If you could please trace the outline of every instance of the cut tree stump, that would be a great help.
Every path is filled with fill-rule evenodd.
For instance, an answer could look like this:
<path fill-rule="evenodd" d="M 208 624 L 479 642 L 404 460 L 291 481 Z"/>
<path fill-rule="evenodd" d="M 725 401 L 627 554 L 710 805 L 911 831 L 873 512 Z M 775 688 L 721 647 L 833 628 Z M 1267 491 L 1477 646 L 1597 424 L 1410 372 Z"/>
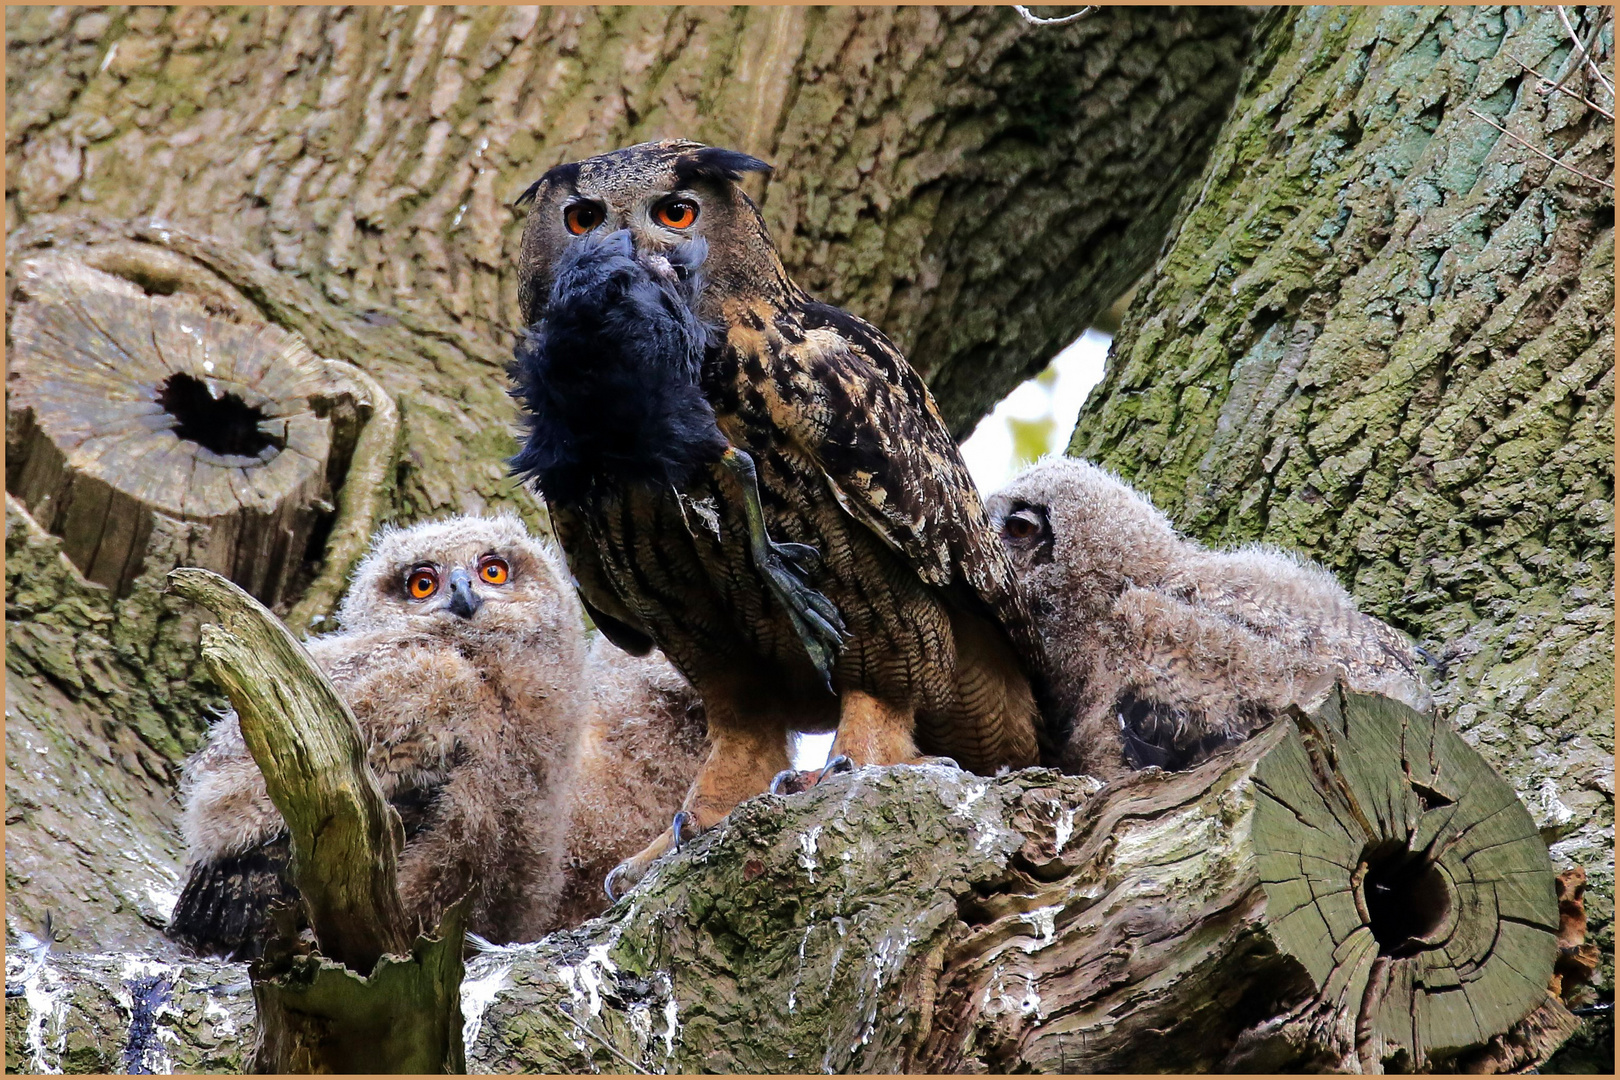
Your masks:
<path fill-rule="evenodd" d="M 434 933 L 411 940 L 397 884 L 397 857 L 404 841 L 402 821 L 385 799 L 366 761 L 365 744 L 353 715 L 324 675 L 284 625 L 243 590 L 211 571 L 181 567 L 169 575 L 173 592 L 211 609 L 221 622 L 203 627 L 202 654 L 209 670 L 236 708 L 243 738 L 265 778 L 268 794 L 288 827 L 291 844 L 290 872 L 314 934 L 318 955 L 300 949 L 294 918 L 250 970 L 258 1018 L 255 1072 L 426 1073 L 464 1072 L 459 991 L 468 901 L 453 904 Z"/>
<path fill-rule="evenodd" d="M 284 605 L 312 577 L 305 556 L 315 557 L 334 519 L 334 492 L 341 486 L 365 419 L 378 408 L 393 414 L 379 387 L 349 366 L 317 358 L 299 338 L 258 318 L 251 304 L 197 264 L 157 245 L 124 240 L 79 249 L 27 251 L 13 268 L 7 386 L 7 489 L 24 502 L 37 521 L 64 541 L 64 552 L 88 579 L 124 596 L 144 567 L 155 514 L 190 524 L 191 541 L 184 562 L 217 570 L 270 606 Z"/>

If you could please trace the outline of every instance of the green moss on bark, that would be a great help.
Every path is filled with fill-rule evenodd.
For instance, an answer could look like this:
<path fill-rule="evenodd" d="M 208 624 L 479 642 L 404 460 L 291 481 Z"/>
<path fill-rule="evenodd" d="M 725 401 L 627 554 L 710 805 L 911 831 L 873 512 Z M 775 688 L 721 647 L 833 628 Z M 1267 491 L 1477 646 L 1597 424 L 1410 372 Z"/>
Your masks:
<path fill-rule="evenodd" d="M 1612 991 L 1613 845 L 1613 192 L 1550 163 L 1490 126 L 1497 124 L 1583 173 L 1613 177 L 1612 124 L 1574 99 L 1541 93 L 1519 62 L 1556 77 L 1572 49 L 1552 8 L 1290 8 L 1271 17 L 1200 188 L 1118 335 L 1103 384 L 1087 403 L 1070 450 L 1118 469 L 1192 533 L 1213 543 L 1264 540 L 1302 551 L 1332 567 L 1368 610 L 1410 632 L 1443 661 L 1438 704 L 1530 804 L 1559 864 L 1587 867 L 1592 936 L 1605 954 L 1604 995 Z"/>

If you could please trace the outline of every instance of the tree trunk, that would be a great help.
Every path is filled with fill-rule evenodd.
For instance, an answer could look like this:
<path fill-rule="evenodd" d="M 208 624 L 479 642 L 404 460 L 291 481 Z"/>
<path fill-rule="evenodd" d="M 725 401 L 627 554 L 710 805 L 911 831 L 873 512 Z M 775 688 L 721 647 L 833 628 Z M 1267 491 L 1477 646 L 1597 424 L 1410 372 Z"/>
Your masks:
<path fill-rule="evenodd" d="M 860 770 L 793 797 L 762 796 L 742 804 L 722 826 L 658 865 L 647 882 L 602 919 L 529 945 L 492 948 L 471 959 L 462 992 L 469 1069 L 476 1072 L 1147 1071 L 1524 1067 L 1543 1060 L 1574 1025 L 1549 988 L 1561 925 L 1550 864 L 1530 817 L 1506 785 L 1449 727 L 1381 698 L 1333 693 L 1315 714 L 1300 713 L 1190 773 L 1147 771 L 1110 785 L 1035 769 L 987 780 L 938 766 Z M 35 995 L 79 985 L 72 1008 L 97 1008 L 91 972 L 72 959 L 34 974 Z M 73 1028 L 72 1017 L 46 1017 L 37 1042 Z M 22 1024 L 7 1051 L 28 1053 Z M 198 977 L 170 992 L 194 1000 Z"/>
<path fill-rule="evenodd" d="M 1192 534 L 1211 542 L 1271 540 L 1330 565 L 1369 611 L 1409 632 L 1445 663 L 1438 705 L 1534 810 L 1559 866 L 1580 863 L 1589 872 L 1591 929 L 1605 957 L 1600 994 L 1612 999 L 1614 631 L 1613 614 L 1614 291 L 1613 190 L 1572 170 L 1613 183 L 1613 123 L 1583 102 L 1546 88 L 1523 64 L 1554 80 L 1577 63 L 1555 8 L 1288 8 L 1263 27 L 1249 73 L 1197 196 L 1131 307 L 1100 386 L 1084 409 L 1070 451 L 1116 468 Z M 1612 111 L 1612 99 L 1579 69 L 1563 85 Z M 1582 32 L 1605 8 L 1571 9 Z M 1612 57 L 1612 22 L 1603 32 L 1604 55 Z"/>
<path fill-rule="evenodd" d="M 1253 18 L 1241 9 L 1112 9 L 1063 28 L 1029 27 L 1007 8 L 10 8 L 6 12 L 8 357 L 16 357 L 20 258 L 68 253 L 142 286 L 153 306 L 185 293 L 224 318 L 298 335 L 316 356 L 353 367 L 352 448 L 335 438 L 334 510 L 322 509 L 280 599 L 293 629 L 324 628 L 354 561 L 378 523 L 509 505 L 540 528 L 540 508 L 506 473 L 515 413 L 504 379 L 516 316 L 514 258 L 523 222 L 511 200 L 550 165 L 644 139 L 681 134 L 765 156 L 778 170 L 753 186 L 793 272 L 808 289 L 871 318 L 909 349 L 959 432 L 1075 335 L 1151 262 L 1183 190 L 1195 179 L 1232 97 Z M 84 579 L 50 527 L 7 498 L 8 924 L 39 932 L 48 911 L 64 946 L 91 950 L 144 941 L 157 948 L 179 871 L 172 800 L 178 765 L 221 699 L 196 660 L 197 615 L 161 593 L 164 575 L 199 547 L 201 523 L 159 512 L 118 596 Z M 33 455 L 8 423 L 8 465 L 25 466 Z"/>

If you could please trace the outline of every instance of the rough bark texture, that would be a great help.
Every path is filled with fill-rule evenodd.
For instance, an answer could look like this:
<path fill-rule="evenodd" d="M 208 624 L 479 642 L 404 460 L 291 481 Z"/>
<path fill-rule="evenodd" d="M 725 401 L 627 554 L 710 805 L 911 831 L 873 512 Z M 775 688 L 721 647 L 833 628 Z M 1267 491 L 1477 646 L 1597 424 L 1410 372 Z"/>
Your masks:
<path fill-rule="evenodd" d="M 470 960 L 461 998 L 470 1071 L 1123 1071 L 1251 1068 L 1520 1067 L 1540 1061 L 1574 1025 L 1548 990 L 1560 921 L 1550 865 L 1530 817 L 1501 780 L 1450 730 L 1384 699 L 1334 696 L 1313 716 L 1298 714 L 1223 757 L 1185 774 L 1141 773 L 1111 785 L 1036 769 L 987 780 L 936 766 L 862 770 L 791 798 L 762 796 L 744 804 L 719 828 L 658 865 L 645 884 L 601 919 L 530 945 L 494 948 Z M 55 1064 L 63 1034 L 109 1022 L 114 992 L 83 984 L 109 972 L 74 957 L 14 974 L 32 1011 L 8 1028 L 8 1055 Z M 1391 850 L 1432 860 L 1446 903 L 1438 922 L 1389 926 L 1375 912 L 1381 879 L 1402 913 L 1434 886 L 1420 875 L 1405 883 L 1386 874 Z M 189 1040 L 212 1037 L 191 1016 L 210 976 L 191 970 L 173 979 L 175 1055 L 202 1056 Z M 241 1025 L 241 993 L 218 1006 Z"/>
<path fill-rule="evenodd" d="M 1334 569 L 1367 610 L 1409 632 L 1445 662 L 1439 705 L 1533 809 L 1558 865 L 1586 867 L 1591 930 L 1605 957 L 1600 996 L 1612 999 L 1614 634 L 1613 613 L 1614 288 L 1613 190 L 1557 167 L 1490 125 L 1495 124 L 1575 169 L 1613 183 L 1613 124 L 1577 99 L 1542 92 L 1520 62 L 1556 79 L 1570 65 L 1571 43 L 1553 8 L 1290 8 L 1265 25 L 1238 101 L 1197 195 L 1185 209 L 1167 251 L 1133 301 L 1101 384 L 1085 407 L 1070 451 L 1117 468 L 1194 535 L 1217 543 L 1265 539 L 1309 554 Z M 1579 71 L 1565 85 L 1612 110 L 1612 101 Z M 1601 9 L 1571 9 L 1583 29 Z M 1612 57 L 1612 23 L 1602 31 L 1603 56 Z"/>
<path fill-rule="evenodd" d="M 1073 336 L 1151 262 L 1181 192 L 1195 177 L 1234 92 L 1253 17 L 1241 10 L 1114 10 L 1065 28 L 1032 28 L 1004 9 L 612 8 L 11 8 L 6 11 L 8 316 L 16 304 L 12 262 L 23 252 L 133 244 L 183 270 L 178 287 L 234 298 L 244 316 L 300 335 L 316 355 L 349 364 L 387 390 L 364 427 L 317 577 L 286 617 L 296 630 L 320 626 L 375 524 L 508 505 L 540 526 L 537 504 L 506 476 L 515 412 L 504 391 L 516 308 L 513 259 L 523 219 L 509 202 L 549 165 L 642 139 L 683 134 L 766 156 L 779 172 L 754 188 L 801 282 L 885 326 L 932 377 L 959 431 Z M 219 697 L 196 661 L 196 617 L 160 594 L 164 572 L 186 561 L 187 529 L 159 514 L 141 568 L 121 600 L 87 583 L 60 559 L 60 543 L 7 500 L 8 926 L 38 932 L 49 909 L 63 947 L 93 950 L 158 939 L 179 870 L 170 791 Z"/>
<path fill-rule="evenodd" d="M 1005 9 L 653 9 L 55 9 L 8 14 L 7 232 L 42 214 L 159 217 L 245 245 L 354 311 L 410 321 L 456 354 L 418 424 L 457 446 L 461 416 L 505 423 L 498 368 L 508 359 L 521 217 L 509 203 L 547 166 L 648 138 L 683 135 L 765 156 L 779 171 L 757 194 L 801 285 L 882 325 L 939 384 L 950 421 L 961 429 L 1084 328 L 1147 264 L 1229 104 L 1252 16 L 1240 9 L 1117 9 L 1063 28 L 1031 28 Z M 418 513 L 462 501 L 427 461 L 405 496 Z M 476 472 L 478 497 L 495 498 L 499 479 Z"/>

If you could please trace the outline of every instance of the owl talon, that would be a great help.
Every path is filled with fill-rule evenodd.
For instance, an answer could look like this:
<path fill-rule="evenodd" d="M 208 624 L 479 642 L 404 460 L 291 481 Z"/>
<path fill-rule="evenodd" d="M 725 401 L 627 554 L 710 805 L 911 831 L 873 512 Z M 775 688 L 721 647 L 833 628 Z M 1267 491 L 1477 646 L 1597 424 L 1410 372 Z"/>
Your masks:
<path fill-rule="evenodd" d="M 803 772 L 791 768 L 779 772 L 773 779 L 769 788 L 771 794 L 787 796 L 802 793 L 812 787 L 819 774 L 813 771 Z"/>
<path fill-rule="evenodd" d="M 839 754 L 828 761 L 821 771 L 815 782 L 820 783 L 830 777 L 854 772 L 858 766 L 848 755 Z"/>
<path fill-rule="evenodd" d="M 683 834 L 687 827 L 691 827 L 691 834 L 694 838 L 700 834 L 696 817 L 688 811 L 682 810 L 675 814 L 671 826 L 672 842 L 669 849 L 671 852 L 680 850 L 686 838 Z"/>
<path fill-rule="evenodd" d="M 610 904 L 616 903 L 632 885 L 627 883 L 620 887 L 621 879 L 627 875 L 627 863 L 621 863 L 610 870 L 603 881 L 603 889 Z"/>
<path fill-rule="evenodd" d="M 812 572 L 820 567 L 822 561 L 819 549 L 812 545 L 789 542 L 773 542 L 768 544 L 776 554 L 787 560 L 802 573 Z"/>

